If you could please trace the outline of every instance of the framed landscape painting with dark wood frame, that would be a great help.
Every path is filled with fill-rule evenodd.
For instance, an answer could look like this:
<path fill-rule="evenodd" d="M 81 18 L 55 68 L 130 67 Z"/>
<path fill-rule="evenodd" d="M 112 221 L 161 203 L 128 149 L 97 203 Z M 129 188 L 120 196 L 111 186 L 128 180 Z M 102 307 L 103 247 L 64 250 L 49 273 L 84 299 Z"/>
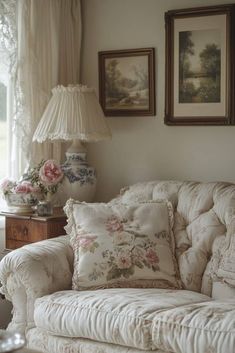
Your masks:
<path fill-rule="evenodd" d="M 235 26 L 234 5 L 223 5 L 219 6 L 215 6 L 169 11 L 165 14 L 166 30 L 166 84 L 165 123 L 169 125 L 217 125 L 234 124 L 234 62 L 235 58 L 234 53 L 234 40 L 235 42 L 234 30 Z"/>
<path fill-rule="evenodd" d="M 155 63 L 154 48 L 144 48 L 142 49 L 121 50 L 105 51 L 99 52 L 99 93 L 101 105 L 106 116 L 136 116 L 155 115 Z"/>

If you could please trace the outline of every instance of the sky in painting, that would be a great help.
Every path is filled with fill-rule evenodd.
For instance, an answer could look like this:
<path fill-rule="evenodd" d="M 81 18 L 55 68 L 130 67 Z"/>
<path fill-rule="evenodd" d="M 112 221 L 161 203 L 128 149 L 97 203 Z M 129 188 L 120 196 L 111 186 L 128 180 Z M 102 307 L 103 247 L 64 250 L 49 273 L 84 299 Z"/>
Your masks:
<path fill-rule="evenodd" d="M 139 71 L 145 70 L 145 73 L 148 69 L 148 57 L 146 54 L 145 56 L 141 56 L 121 57 L 106 59 L 106 66 L 108 65 L 109 61 L 115 59 L 119 62 L 117 67 L 120 71 L 122 75 L 123 76 L 130 79 L 136 79 L 136 75 L 135 73 L 134 66 Z"/>

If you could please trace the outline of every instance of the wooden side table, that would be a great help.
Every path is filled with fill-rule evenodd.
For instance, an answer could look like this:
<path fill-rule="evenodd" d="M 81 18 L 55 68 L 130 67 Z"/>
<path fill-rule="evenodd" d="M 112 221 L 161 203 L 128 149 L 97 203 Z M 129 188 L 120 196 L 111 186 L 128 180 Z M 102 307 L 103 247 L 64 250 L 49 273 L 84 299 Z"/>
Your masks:
<path fill-rule="evenodd" d="M 45 217 L 29 214 L 16 214 L 5 212 L 0 212 L 0 215 L 6 217 L 6 226 L 5 230 L 6 242 L 6 249 L 16 249 L 24 245 L 43 240 L 66 234 L 64 227 L 67 223 L 65 214 L 64 214 L 62 209 L 55 209 L 52 216 Z"/>

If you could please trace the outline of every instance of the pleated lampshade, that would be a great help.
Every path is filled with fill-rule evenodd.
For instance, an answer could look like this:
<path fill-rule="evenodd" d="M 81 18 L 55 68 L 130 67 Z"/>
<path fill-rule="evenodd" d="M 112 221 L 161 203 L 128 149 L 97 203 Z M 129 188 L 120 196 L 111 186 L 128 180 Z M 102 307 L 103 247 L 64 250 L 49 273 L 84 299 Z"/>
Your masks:
<path fill-rule="evenodd" d="M 96 173 L 94 168 L 88 165 L 86 158 L 87 153 L 85 146 L 80 142 L 97 142 L 111 137 L 111 133 L 101 107 L 93 89 L 83 85 L 70 85 L 66 87 L 59 85 L 52 90 L 52 96 L 34 133 L 33 140 L 41 143 L 47 140 L 73 140 L 72 144 L 66 152 L 66 160 L 62 167 L 64 174 L 62 185 L 59 190 L 58 195 L 61 206 L 70 198 L 77 199 L 77 200 L 91 202 L 93 199 L 96 187 Z"/>
<path fill-rule="evenodd" d="M 106 139 L 111 137 L 111 133 L 95 93 L 94 89 L 88 87 L 83 85 L 71 85 L 67 87 L 61 85 L 52 89 L 52 97 L 49 102 L 35 131 L 32 141 L 43 142 L 48 139 L 51 140 L 70 140 L 77 139 L 88 142 L 95 142 Z"/>

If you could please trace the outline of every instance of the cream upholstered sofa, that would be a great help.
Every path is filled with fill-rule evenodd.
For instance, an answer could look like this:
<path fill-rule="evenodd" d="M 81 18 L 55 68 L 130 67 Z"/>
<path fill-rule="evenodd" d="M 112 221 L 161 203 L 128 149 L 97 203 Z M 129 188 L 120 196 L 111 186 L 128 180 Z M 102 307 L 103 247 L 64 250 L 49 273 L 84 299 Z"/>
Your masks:
<path fill-rule="evenodd" d="M 157 181 L 137 184 L 122 190 L 120 195 L 109 204 L 135 202 L 159 199 L 168 199 L 174 205 L 174 234 L 179 270 L 184 289 L 132 288 L 118 288 L 80 291 L 70 290 L 73 271 L 73 253 L 68 237 L 64 236 L 26 246 L 8 254 L 0 264 L 0 278 L 2 285 L 1 292 L 14 303 L 14 315 L 8 329 L 17 329 L 26 333 L 29 347 L 50 353 L 137 353 L 154 351 L 158 352 L 193 353 L 235 353 L 235 347 L 235 185 L 226 183 L 208 183 L 165 181 Z"/>

